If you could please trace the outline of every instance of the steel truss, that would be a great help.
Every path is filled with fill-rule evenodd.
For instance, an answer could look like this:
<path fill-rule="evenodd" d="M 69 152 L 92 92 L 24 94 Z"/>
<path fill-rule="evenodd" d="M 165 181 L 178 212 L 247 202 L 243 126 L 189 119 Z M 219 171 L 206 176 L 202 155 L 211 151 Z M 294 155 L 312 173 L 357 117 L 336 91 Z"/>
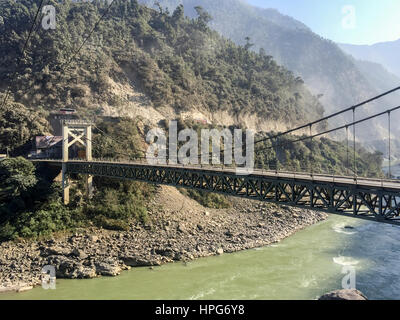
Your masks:
<path fill-rule="evenodd" d="M 97 176 L 133 180 L 193 189 L 269 202 L 351 216 L 364 219 L 400 225 L 400 200 L 398 190 L 388 188 L 372 186 L 365 186 L 353 184 L 315 181 L 267 176 L 254 174 L 245 176 L 218 170 L 197 169 L 178 167 L 131 164 L 92 162 L 78 162 L 70 161 L 66 163 L 68 173 L 87 174 Z"/>

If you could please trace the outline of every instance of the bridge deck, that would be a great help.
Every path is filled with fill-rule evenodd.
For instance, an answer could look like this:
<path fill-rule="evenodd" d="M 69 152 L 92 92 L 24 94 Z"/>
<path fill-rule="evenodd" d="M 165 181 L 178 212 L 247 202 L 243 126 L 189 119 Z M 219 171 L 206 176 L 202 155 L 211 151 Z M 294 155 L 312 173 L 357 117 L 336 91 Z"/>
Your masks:
<path fill-rule="evenodd" d="M 141 162 L 117 162 L 98 160 L 89 161 L 79 160 L 71 160 L 66 163 L 66 172 L 93 175 L 121 179 L 126 179 L 193 189 L 252 199 L 327 212 L 376 221 L 400 225 L 400 181 L 394 180 L 388 180 L 291 172 L 255 170 L 249 175 L 238 174 L 235 168 L 221 168 L 200 166 L 166 165 L 152 165 Z M 40 162 L 47 162 L 59 165 L 63 164 L 61 160 L 33 160 Z"/>
<path fill-rule="evenodd" d="M 400 192 L 400 180 L 383 179 L 348 176 L 340 176 L 321 174 L 300 172 L 280 171 L 254 169 L 252 173 L 246 176 L 255 177 L 264 177 L 300 180 L 311 182 L 316 182 L 331 183 L 343 185 L 347 185 L 351 187 L 357 186 L 361 186 L 369 188 L 382 188 L 389 189 L 395 192 Z M 67 163 L 103 164 L 107 165 L 140 166 L 147 168 L 169 168 L 191 170 L 196 170 L 202 172 L 206 172 L 225 173 L 231 175 L 245 176 L 238 174 L 234 168 L 199 165 L 169 165 L 153 164 L 153 165 L 142 162 L 130 161 L 111 161 L 97 160 L 89 161 L 72 159 Z M 61 165 L 63 160 L 46 159 L 42 160 L 31 160 L 34 162 L 46 162 L 55 163 Z"/>

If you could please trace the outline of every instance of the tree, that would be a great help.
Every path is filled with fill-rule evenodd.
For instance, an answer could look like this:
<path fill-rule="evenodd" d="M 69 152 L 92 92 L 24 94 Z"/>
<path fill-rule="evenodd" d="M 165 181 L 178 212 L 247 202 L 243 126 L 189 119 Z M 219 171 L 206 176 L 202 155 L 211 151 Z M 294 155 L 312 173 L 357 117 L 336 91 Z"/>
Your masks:
<path fill-rule="evenodd" d="M 244 46 L 246 50 L 248 50 L 255 45 L 249 41 L 252 39 L 248 36 L 246 37 L 245 38 L 246 42 L 245 46 Z"/>
<path fill-rule="evenodd" d="M 29 161 L 21 157 L 15 158 L 7 158 L 0 162 L 0 198 L 7 199 L 20 196 L 24 192 L 28 191 L 28 190 L 36 185 L 37 181 L 35 174 L 35 168 L 33 164 Z"/>
<path fill-rule="evenodd" d="M 173 21 L 175 25 L 179 25 L 179 23 L 183 20 L 184 16 L 184 8 L 182 4 L 178 5 L 180 6 L 177 6 L 172 15 L 172 21 Z"/>
<path fill-rule="evenodd" d="M 196 6 L 195 9 L 196 13 L 198 14 L 197 23 L 201 29 L 205 30 L 207 28 L 207 24 L 212 20 L 212 16 L 200 6 Z"/>
<path fill-rule="evenodd" d="M 10 101 L 0 108 L 0 151 L 10 149 L 12 154 L 18 153 L 17 149 L 21 147 L 29 141 L 36 135 L 41 135 L 49 132 L 49 125 L 43 112 L 31 110 L 27 108 L 22 104 Z M 4 98 L 0 94 L 0 99 Z"/>

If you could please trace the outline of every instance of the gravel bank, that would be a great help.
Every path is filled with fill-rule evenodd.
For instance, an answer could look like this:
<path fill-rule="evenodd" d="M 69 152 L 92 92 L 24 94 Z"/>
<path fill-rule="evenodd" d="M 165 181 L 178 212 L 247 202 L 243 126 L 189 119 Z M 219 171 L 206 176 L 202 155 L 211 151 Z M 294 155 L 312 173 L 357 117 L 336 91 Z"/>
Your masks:
<path fill-rule="evenodd" d="M 28 290 L 34 286 L 41 284 L 41 268 L 46 265 L 55 265 L 58 278 L 92 278 L 98 276 L 114 276 L 131 267 L 144 266 L 155 266 L 175 261 L 185 261 L 207 256 L 233 252 L 267 245 L 281 240 L 304 228 L 327 218 L 326 214 L 314 211 L 285 207 L 281 207 L 257 201 L 231 198 L 232 208 L 221 210 L 204 208 L 196 202 L 184 196 L 173 187 L 160 187 L 155 202 L 149 203 L 151 222 L 145 226 L 132 224 L 127 232 L 116 232 L 94 228 L 77 230 L 75 234 L 39 241 L 6 242 L 0 243 L 0 292 Z"/>

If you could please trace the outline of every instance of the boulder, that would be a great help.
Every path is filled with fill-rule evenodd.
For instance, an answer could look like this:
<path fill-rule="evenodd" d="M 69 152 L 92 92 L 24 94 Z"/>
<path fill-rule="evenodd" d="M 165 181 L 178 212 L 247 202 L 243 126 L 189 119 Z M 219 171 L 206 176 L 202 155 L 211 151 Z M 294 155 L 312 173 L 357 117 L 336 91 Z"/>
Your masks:
<path fill-rule="evenodd" d="M 59 278 L 75 279 L 82 278 L 92 278 L 96 276 L 96 269 L 93 267 L 85 266 L 81 263 L 73 260 L 67 257 L 61 256 L 49 256 L 48 259 L 48 264 L 55 266 L 56 270 L 56 276 Z"/>
<path fill-rule="evenodd" d="M 84 251 L 76 248 L 70 253 L 74 256 L 82 260 L 86 259 L 88 256 Z"/>
<path fill-rule="evenodd" d="M 96 273 L 100 275 L 107 276 L 115 276 L 120 274 L 122 270 L 117 261 L 110 259 L 106 259 L 106 260 L 95 262 Z"/>
<path fill-rule="evenodd" d="M 341 289 L 343 290 L 338 290 L 327 293 L 320 297 L 319 300 L 368 300 L 366 296 L 361 292 L 359 290 L 353 289 Z"/>
<path fill-rule="evenodd" d="M 161 261 L 155 258 L 148 258 L 137 256 L 133 255 L 135 256 L 121 256 L 120 259 L 128 266 L 132 267 L 149 266 L 156 266 L 161 265 Z"/>
<path fill-rule="evenodd" d="M 41 256 L 46 257 L 54 255 L 63 256 L 67 256 L 71 254 L 71 250 L 70 249 L 58 246 L 53 246 L 49 247 L 42 247 L 41 250 Z"/>
<path fill-rule="evenodd" d="M 89 235 L 88 237 L 89 241 L 93 242 L 97 242 L 99 239 L 99 237 L 95 235 Z"/>

